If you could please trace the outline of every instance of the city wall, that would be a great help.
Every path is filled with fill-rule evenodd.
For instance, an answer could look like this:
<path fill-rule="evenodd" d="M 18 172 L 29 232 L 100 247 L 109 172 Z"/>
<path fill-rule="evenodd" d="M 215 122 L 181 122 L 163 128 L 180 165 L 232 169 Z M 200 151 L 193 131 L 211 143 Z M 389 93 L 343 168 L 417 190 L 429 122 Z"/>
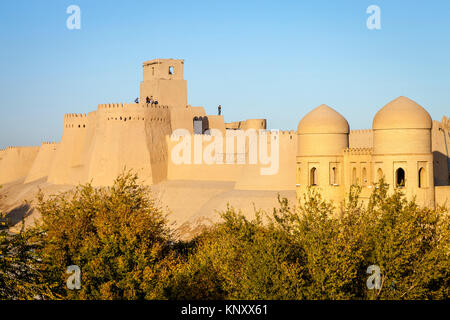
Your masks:
<path fill-rule="evenodd" d="M 8 147 L 0 153 L 1 158 L 0 163 L 0 184 L 4 184 L 12 182 L 20 179 L 24 179 L 27 175 L 34 162 L 39 151 L 39 146 L 34 146 L 30 147 Z"/>
<path fill-rule="evenodd" d="M 434 161 L 433 160 L 434 169 L 435 185 L 438 186 L 450 185 L 450 160 L 449 156 L 450 148 L 450 119 L 444 116 L 441 121 L 433 121 L 432 132 L 432 149 Z"/>
<path fill-rule="evenodd" d="M 33 182 L 40 179 L 48 177 L 53 164 L 58 147 L 60 143 L 52 142 L 44 142 L 40 147 L 37 155 L 25 179 L 24 183 L 28 183 Z"/>
<path fill-rule="evenodd" d="M 373 130 L 371 129 L 364 129 L 360 130 L 350 130 L 349 139 L 349 147 L 352 148 L 373 148 Z"/>

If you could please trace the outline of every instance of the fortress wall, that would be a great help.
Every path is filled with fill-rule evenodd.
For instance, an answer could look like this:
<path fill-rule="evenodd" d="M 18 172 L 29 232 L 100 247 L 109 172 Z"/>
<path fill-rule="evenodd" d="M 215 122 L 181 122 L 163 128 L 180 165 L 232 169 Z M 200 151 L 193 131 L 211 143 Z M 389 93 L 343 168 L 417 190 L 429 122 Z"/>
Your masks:
<path fill-rule="evenodd" d="M 15 181 L 26 177 L 31 168 L 36 157 L 39 151 L 40 146 L 34 146 L 32 147 L 9 147 L 4 150 L 2 157 L 0 168 L 0 184 L 3 184 Z"/>
<path fill-rule="evenodd" d="M 209 127 L 210 128 L 216 129 L 221 130 L 224 135 L 226 131 L 224 120 L 224 116 L 220 115 L 208 115 Z"/>
<path fill-rule="evenodd" d="M 86 131 L 84 132 L 83 139 L 80 144 L 79 150 L 80 152 L 76 159 L 77 163 L 79 163 L 79 166 L 74 167 L 73 174 L 71 181 L 80 181 L 84 183 L 89 182 L 89 167 L 92 155 L 93 145 L 95 138 L 95 132 L 97 124 L 97 111 L 94 111 L 87 114 L 87 122 Z"/>
<path fill-rule="evenodd" d="M 198 116 L 196 117 L 203 116 L 201 117 L 206 116 L 206 113 L 203 107 L 195 107 L 189 106 L 190 110 L 191 108 L 192 113 L 192 117 Z"/>
<path fill-rule="evenodd" d="M 351 130 L 349 136 L 349 147 L 352 148 L 373 148 L 373 130 L 371 129 L 365 129 L 361 130 Z"/>
<path fill-rule="evenodd" d="M 433 162 L 434 168 L 434 182 L 436 186 L 441 186 L 450 185 L 449 159 L 450 147 L 450 120 L 445 117 L 444 116 L 441 122 L 433 120 L 432 130 L 431 132 L 432 142 Z"/>
<path fill-rule="evenodd" d="M 226 125 L 225 125 L 223 116 L 215 115 L 207 115 L 203 107 L 193 107 L 188 104 L 185 108 L 169 107 L 171 126 L 172 130 L 179 129 L 185 129 L 193 134 L 193 123 L 194 117 L 202 117 L 207 116 L 209 123 L 209 128 L 221 130 L 224 135 Z"/>
<path fill-rule="evenodd" d="M 444 206 L 450 213 L 450 186 L 438 186 L 436 187 L 435 188 L 435 201 L 436 205 Z"/>
<path fill-rule="evenodd" d="M 205 151 L 205 149 L 215 141 L 205 141 L 209 136 L 205 135 L 191 134 L 190 136 L 191 143 L 189 163 L 176 164 L 173 160 L 174 148 L 179 142 L 171 140 L 171 136 L 166 136 L 168 148 L 168 180 L 187 180 L 210 181 L 236 181 L 241 173 L 242 169 L 245 165 L 231 164 L 225 164 L 226 150 L 226 142 L 223 143 L 222 154 L 212 154 L 216 157 L 213 159 L 221 159 L 224 164 L 206 164 L 203 158 L 196 161 L 194 154 L 195 154 L 196 144 L 199 149 Z M 201 151 L 201 156 L 204 154 Z M 190 150 L 187 147 L 186 150 Z"/>
<path fill-rule="evenodd" d="M 266 119 L 249 119 L 244 122 L 243 130 L 251 129 L 260 129 L 265 130 L 266 128 Z"/>
<path fill-rule="evenodd" d="M 178 129 L 180 128 L 188 130 L 189 132 L 193 134 L 193 124 L 194 112 L 192 111 L 192 107 L 188 106 L 184 108 L 180 108 L 174 107 L 169 106 L 170 118 L 170 123 L 172 130 Z"/>
<path fill-rule="evenodd" d="M 4 156 L 6 152 L 6 147 L 5 149 L 1 149 L 0 152 L 0 171 L 2 166 L 2 161 Z"/>
<path fill-rule="evenodd" d="M 261 169 L 270 167 L 270 164 L 264 165 L 266 164 L 250 165 L 247 156 L 247 165 L 243 168 L 242 173 L 239 177 L 235 186 L 235 189 L 244 190 L 290 190 L 295 191 L 296 175 L 296 161 L 297 139 L 297 134 L 293 131 L 280 131 L 278 136 L 279 138 L 279 163 L 278 170 L 275 174 L 265 175 L 261 174 Z M 268 145 L 267 149 L 270 155 L 271 146 L 270 131 L 267 133 L 268 137 L 267 141 Z"/>
<path fill-rule="evenodd" d="M 83 152 L 85 144 L 89 143 L 88 138 L 88 126 L 89 120 L 87 114 L 65 114 L 64 121 L 63 135 L 59 146 L 56 151 L 53 164 L 48 177 L 48 182 L 55 184 L 60 184 L 73 185 L 86 182 L 82 173 L 86 165 L 83 161 Z"/>
<path fill-rule="evenodd" d="M 152 97 L 159 102 L 159 104 L 169 105 L 177 108 L 181 108 L 187 105 L 187 80 L 178 80 L 156 79 L 154 80 L 148 80 L 141 82 L 140 89 L 140 101 L 145 102 L 147 96 Z"/>
<path fill-rule="evenodd" d="M 225 127 L 228 129 L 240 129 L 244 130 L 251 129 L 260 129 L 265 130 L 266 128 L 266 119 L 247 119 L 249 120 L 233 122 L 229 123 L 225 123 Z"/>
<path fill-rule="evenodd" d="M 150 152 L 147 145 L 146 120 L 155 123 L 163 121 L 162 118 L 151 117 L 149 120 L 150 114 L 147 110 L 152 107 L 143 104 L 109 104 L 105 105 L 99 105 L 96 116 L 97 117 L 96 126 L 89 165 L 89 173 L 88 180 L 92 182 L 94 186 L 106 186 L 111 185 L 116 177 L 125 169 L 131 169 L 138 173 L 140 178 L 144 184 L 152 184 L 152 176 Z"/>
<path fill-rule="evenodd" d="M 145 127 L 147 148 L 150 152 L 152 179 L 153 184 L 158 183 L 167 179 L 168 163 L 168 148 L 166 138 L 172 132 L 171 123 L 171 114 L 168 106 L 157 105 L 156 107 L 147 109 L 147 115 L 145 122 Z"/>
<path fill-rule="evenodd" d="M 44 142 L 39 149 L 39 151 L 27 176 L 24 183 L 29 183 L 40 179 L 48 176 L 50 172 L 51 167 L 52 167 L 55 156 L 59 143 L 53 142 Z"/>
<path fill-rule="evenodd" d="M 284 131 L 279 133 L 279 160 L 278 171 L 270 175 L 261 175 L 261 168 L 269 168 L 270 164 L 260 164 L 259 146 L 257 150 L 257 164 L 250 164 L 249 153 L 249 141 L 248 136 L 246 139 L 244 155 L 238 149 L 236 137 L 232 149 L 230 148 L 231 144 L 227 147 L 226 139 L 224 137 L 223 153 L 215 156 L 223 161 L 223 164 L 208 164 L 202 159 L 196 162 L 194 154 L 196 142 L 203 152 L 201 154 L 207 153 L 208 147 L 213 141 L 205 141 L 205 135 L 190 135 L 191 143 L 191 150 L 190 163 L 176 164 L 172 158 L 179 142 L 173 141 L 167 136 L 167 142 L 169 149 L 168 180 L 175 180 L 223 181 L 236 181 L 235 189 L 246 190 L 295 190 L 295 161 L 297 137 L 294 131 Z M 270 156 L 271 133 L 266 130 L 267 138 L 267 151 Z M 259 145 L 259 140 L 256 140 L 257 146 Z M 243 163 L 238 163 L 239 158 Z"/>

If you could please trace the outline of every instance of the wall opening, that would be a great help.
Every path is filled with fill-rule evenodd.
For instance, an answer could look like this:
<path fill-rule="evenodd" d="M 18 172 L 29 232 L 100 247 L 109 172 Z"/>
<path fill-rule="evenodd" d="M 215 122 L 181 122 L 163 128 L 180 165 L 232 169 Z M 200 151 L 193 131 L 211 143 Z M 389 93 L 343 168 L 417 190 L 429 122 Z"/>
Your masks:
<path fill-rule="evenodd" d="M 336 186 L 338 185 L 338 171 L 337 167 L 332 167 L 331 172 L 330 171 L 331 175 L 330 184 Z"/>
<path fill-rule="evenodd" d="M 318 173 L 316 168 L 314 166 L 312 169 L 311 167 L 310 174 L 310 184 L 311 186 L 315 186 L 318 185 Z"/>
<path fill-rule="evenodd" d="M 362 170 L 362 184 L 365 185 L 367 184 L 367 169 L 364 167 Z"/>
<path fill-rule="evenodd" d="M 419 188 L 423 188 L 427 187 L 426 182 L 426 175 L 425 168 L 421 167 L 418 172 L 418 186 Z"/>
<path fill-rule="evenodd" d="M 202 121 L 200 116 L 200 118 L 196 117 L 194 117 L 193 122 L 194 134 L 202 134 Z"/>
<path fill-rule="evenodd" d="M 194 117 L 193 121 L 194 133 L 197 134 L 208 134 L 210 133 L 209 128 L 209 122 L 208 117 L 204 116 L 206 117 Z"/>
<path fill-rule="evenodd" d="M 209 121 L 207 116 L 205 116 L 204 118 L 203 116 L 202 123 L 202 134 L 210 134 L 209 127 Z"/>
<path fill-rule="evenodd" d="M 384 176 L 383 172 L 381 168 L 378 168 L 377 173 L 377 181 L 375 182 L 378 182 L 384 178 Z"/>
<path fill-rule="evenodd" d="M 174 74 L 174 68 L 175 67 L 171 66 L 169 68 L 169 74 L 172 75 Z"/>
<path fill-rule="evenodd" d="M 396 171 L 395 177 L 396 179 L 396 187 L 399 188 L 405 187 L 405 172 L 403 168 L 398 168 Z"/>

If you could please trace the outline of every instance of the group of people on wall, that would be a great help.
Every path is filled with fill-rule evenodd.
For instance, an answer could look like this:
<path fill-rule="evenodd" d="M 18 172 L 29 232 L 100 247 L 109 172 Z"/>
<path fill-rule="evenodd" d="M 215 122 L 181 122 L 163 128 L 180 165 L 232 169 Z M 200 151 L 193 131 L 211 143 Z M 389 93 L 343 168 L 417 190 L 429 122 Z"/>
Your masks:
<path fill-rule="evenodd" d="M 149 97 L 147 95 L 146 99 L 146 103 L 147 105 L 149 104 L 153 105 L 153 104 L 157 105 L 158 103 L 158 101 L 153 99 L 153 96 Z M 134 102 L 138 104 L 139 102 L 139 98 L 136 98 Z"/>

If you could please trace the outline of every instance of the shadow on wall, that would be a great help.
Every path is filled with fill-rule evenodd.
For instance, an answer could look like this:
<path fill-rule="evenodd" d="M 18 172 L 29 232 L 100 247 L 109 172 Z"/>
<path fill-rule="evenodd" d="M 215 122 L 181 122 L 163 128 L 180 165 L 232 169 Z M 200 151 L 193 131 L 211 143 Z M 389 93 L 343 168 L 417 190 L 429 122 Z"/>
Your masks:
<path fill-rule="evenodd" d="M 435 186 L 446 186 L 450 185 L 450 169 L 448 164 L 449 164 L 450 159 L 444 154 L 438 151 L 433 151 L 434 178 L 434 182 Z"/>

